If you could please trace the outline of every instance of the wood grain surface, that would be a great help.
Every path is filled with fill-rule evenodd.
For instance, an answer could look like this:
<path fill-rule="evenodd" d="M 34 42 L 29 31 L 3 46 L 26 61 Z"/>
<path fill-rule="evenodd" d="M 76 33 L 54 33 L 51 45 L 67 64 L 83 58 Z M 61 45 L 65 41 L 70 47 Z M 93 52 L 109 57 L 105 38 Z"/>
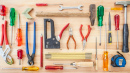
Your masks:
<path fill-rule="evenodd" d="M 50 18 L 54 20 L 55 34 L 57 36 L 65 25 L 68 23 L 70 23 L 69 27 L 65 30 L 62 36 L 62 39 L 60 40 L 61 48 L 56 50 L 57 49 L 49 49 L 51 50 L 44 49 L 44 54 L 50 52 L 60 52 L 58 53 L 64 52 L 68 52 L 66 53 L 73 52 L 92 52 L 92 60 L 95 64 L 95 38 L 97 37 L 98 44 L 99 44 L 99 29 L 97 20 L 97 16 L 96 18 L 94 26 L 91 26 L 92 30 L 88 38 L 85 49 L 86 50 L 82 51 L 82 39 L 79 32 L 80 25 L 83 24 L 83 29 L 82 27 L 83 35 L 86 35 L 88 31 L 88 29 L 87 25 L 90 25 L 90 19 L 87 17 L 36 17 L 35 14 L 37 11 L 50 12 L 60 12 L 62 11 L 59 11 L 59 5 L 50 6 L 40 7 L 36 7 L 35 4 L 38 3 L 61 4 L 63 4 L 63 6 L 76 6 L 83 5 L 83 12 L 89 12 L 89 5 L 92 4 L 96 4 L 96 8 L 99 5 L 103 5 L 105 8 L 103 23 L 104 25 L 103 24 L 101 35 L 102 39 L 101 41 L 102 45 L 100 46 L 98 45 L 98 71 L 95 70 L 95 66 L 91 68 L 82 68 L 80 67 L 76 70 L 66 70 L 48 71 L 43 68 L 45 67 L 39 69 L 41 70 L 34 72 L 28 72 L 31 73 L 86 73 L 93 72 L 104 73 L 103 68 L 103 63 L 102 56 L 103 52 L 105 49 L 105 22 L 108 23 L 108 15 L 110 11 L 111 13 L 111 21 L 112 27 L 111 25 L 112 33 L 112 43 L 111 45 L 107 44 L 107 48 L 109 53 L 109 72 L 115 72 L 113 73 L 120 72 L 126 73 L 130 72 L 130 52 L 128 53 L 122 53 L 126 59 L 127 61 L 127 63 L 125 67 L 123 68 L 115 68 L 111 66 L 111 61 L 112 56 L 117 54 L 116 51 L 117 36 L 115 28 L 114 20 L 114 16 L 115 14 L 119 14 L 120 16 L 120 24 L 119 29 L 120 27 L 119 34 L 119 50 L 121 53 L 123 37 L 122 35 L 124 19 L 124 15 L 123 10 L 117 11 L 113 11 L 108 8 L 115 7 L 124 7 L 121 5 L 115 5 L 114 3 L 117 1 L 122 1 L 120 0 L 0 0 L 0 4 L 4 4 L 7 8 L 7 14 L 5 18 L 8 22 L 7 28 L 7 32 L 9 43 L 10 44 L 11 36 L 11 28 L 9 24 L 10 20 L 9 19 L 9 11 L 11 7 L 14 7 L 19 14 L 20 12 L 20 26 L 22 30 L 22 35 L 23 43 L 21 47 L 17 47 L 16 42 L 16 34 L 17 26 L 17 21 L 16 19 L 15 25 L 13 29 L 13 44 L 12 46 L 10 45 L 11 49 L 11 50 L 10 54 L 14 61 L 14 63 L 15 64 L 11 65 L 6 64 L 2 57 L 0 55 L 0 73 L 23 73 L 21 72 L 27 73 L 26 71 L 18 70 L 2 70 L 2 68 L 11 67 L 11 68 L 15 67 L 16 68 L 24 66 L 28 66 L 27 62 L 28 60 L 26 55 L 25 36 L 26 21 L 30 22 L 29 23 L 28 30 L 28 37 L 29 50 L 30 54 L 32 54 L 33 44 L 33 22 L 36 21 L 36 52 L 34 60 L 34 66 L 39 66 L 40 68 L 40 35 L 43 34 L 44 36 L 44 28 L 43 19 L 46 18 Z M 45 65 L 43 66 L 49 65 L 53 65 L 54 62 L 65 63 L 75 62 L 84 61 L 89 61 L 87 60 L 50 60 L 44 59 L 43 64 Z M 76 48 L 78 49 L 74 50 L 74 43 L 72 39 L 70 40 L 69 45 L 70 50 L 67 50 L 66 43 L 69 36 L 69 30 L 70 26 L 73 30 L 73 35 L 77 43 Z M 33 10 L 30 13 L 30 15 L 34 18 L 31 20 L 26 19 L 22 13 L 26 8 L 31 8 L 32 6 Z M 22 49 L 23 50 L 23 54 L 22 65 L 19 65 L 19 61 L 17 58 L 17 51 L 18 49 Z M 127 14 L 128 21 L 129 30 L 130 28 L 130 4 L 128 7 Z M 63 10 L 62 12 L 82 12 L 77 9 L 72 9 L 70 10 Z M 47 29 L 48 33 L 48 38 L 50 35 L 50 28 L 48 25 Z M 0 27 L 2 23 L 4 23 L 1 16 L 0 17 Z M 0 28 L 0 36 L 1 34 L 1 26 Z M 3 48 L 5 48 L 5 44 L 4 43 Z M 122 0 L 125 1 L 130 1 L 128 0 Z M 69 66 L 64 66 L 67 67 L 71 67 Z M 0 37 L 1 39 L 1 35 Z"/>

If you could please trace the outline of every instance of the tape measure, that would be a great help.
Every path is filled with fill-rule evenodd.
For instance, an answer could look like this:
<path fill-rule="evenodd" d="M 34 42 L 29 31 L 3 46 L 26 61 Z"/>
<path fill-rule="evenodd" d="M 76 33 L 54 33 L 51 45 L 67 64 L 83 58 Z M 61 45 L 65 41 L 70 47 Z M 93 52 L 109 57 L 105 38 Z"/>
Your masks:
<path fill-rule="evenodd" d="M 122 54 L 117 51 L 117 53 L 120 55 L 114 55 L 111 59 L 111 65 L 114 67 L 125 67 L 126 63 L 126 60 Z"/>

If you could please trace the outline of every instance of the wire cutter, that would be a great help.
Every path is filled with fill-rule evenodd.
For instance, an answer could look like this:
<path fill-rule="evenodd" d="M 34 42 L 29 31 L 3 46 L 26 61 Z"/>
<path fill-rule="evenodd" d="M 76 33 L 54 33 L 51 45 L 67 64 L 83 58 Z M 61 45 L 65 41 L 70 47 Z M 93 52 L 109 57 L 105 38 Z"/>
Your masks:
<path fill-rule="evenodd" d="M 0 45 L 0 54 L 4 59 L 7 64 L 12 65 L 13 63 L 13 59 L 8 55 L 10 51 L 9 43 L 8 42 L 6 29 L 7 27 L 6 28 L 7 24 L 7 21 L 5 21 L 5 24 L 2 24 L 2 35 Z M 7 48 L 3 51 L 2 47 L 4 39 L 5 39 L 6 47 Z"/>
<path fill-rule="evenodd" d="M 70 39 L 71 38 L 72 38 L 75 44 L 75 47 L 74 47 L 76 50 L 76 42 L 73 36 L 72 32 L 72 28 L 69 28 L 69 37 L 67 41 L 67 49 L 69 50 L 68 44 Z"/>
<path fill-rule="evenodd" d="M 34 59 L 36 46 L 36 23 L 34 21 L 34 33 L 33 46 L 33 51 L 31 57 L 29 53 L 28 40 L 28 22 L 26 22 L 26 52 L 28 59 L 28 65 L 32 66 L 33 64 L 34 66 Z"/>
<path fill-rule="evenodd" d="M 86 36 L 84 37 L 82 33 L 82 26 L 84 25 L 81 24 L 80 28 L 79 32 L 80 30 L 80 34 L 82 38 L 83 44 L 83 50 L 84 50 L 87 40 L 88 37 L 91 31 L 91 28 L 89 24 L 88 27 L 88 32 Z"/>

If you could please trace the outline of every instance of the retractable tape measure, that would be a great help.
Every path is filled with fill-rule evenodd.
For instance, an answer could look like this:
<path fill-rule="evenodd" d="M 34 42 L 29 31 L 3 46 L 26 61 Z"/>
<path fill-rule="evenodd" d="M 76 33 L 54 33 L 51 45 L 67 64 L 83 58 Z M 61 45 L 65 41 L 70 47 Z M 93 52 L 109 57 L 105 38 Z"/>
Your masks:
<path fill-rule="evenodd" d="M 117 53 L 120 55 L 114 55 L 111 59 L 111 65 L 114 67 L 125 67 L 126 63 L 126 60 L 122 54 L 117 51 Z"/>

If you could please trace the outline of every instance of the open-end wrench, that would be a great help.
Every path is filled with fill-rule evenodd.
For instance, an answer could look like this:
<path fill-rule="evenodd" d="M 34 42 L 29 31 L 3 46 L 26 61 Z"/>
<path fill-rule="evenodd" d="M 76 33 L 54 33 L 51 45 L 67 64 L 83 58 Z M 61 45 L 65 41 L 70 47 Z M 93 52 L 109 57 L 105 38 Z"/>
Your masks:
<path fill-rule="evenodd" d="M 60 11 L 64 9 L 76 9 L 83 10 L 80 8 L 84 6 L 82 5 L 80 5 L 76 7 L 64 7 L 61 5 L 59 6 L 62 8 L 59 9 Z"/>

